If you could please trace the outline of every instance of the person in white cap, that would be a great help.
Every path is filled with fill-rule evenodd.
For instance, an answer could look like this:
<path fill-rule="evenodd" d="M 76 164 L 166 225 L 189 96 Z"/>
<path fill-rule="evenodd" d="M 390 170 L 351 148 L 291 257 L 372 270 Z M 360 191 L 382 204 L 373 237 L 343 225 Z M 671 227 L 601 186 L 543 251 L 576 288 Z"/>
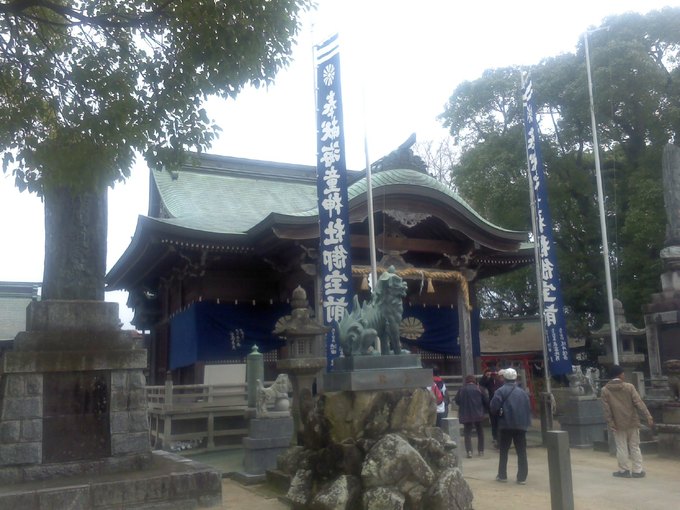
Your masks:
<path fill-rule="evenodd" d="M 500 450 L 498 472 L 496 480 L 500 482 L 507 482 L 507 469 L 508 455 L 511 444 L 514 444 L 518 459 L 518 467 L 516 480 L 518 484 L 525 484 L 528 474 L 528 466 L 526 446 L 526 432 L 531 424 L 531 410 L 529 396 L 516 382 L 517 378 L 517 371 L 511 367 L 503 370 L 505 384 L 496 391 L 490 405 L 490 411 L 499 417 L 498 428 Z"/>

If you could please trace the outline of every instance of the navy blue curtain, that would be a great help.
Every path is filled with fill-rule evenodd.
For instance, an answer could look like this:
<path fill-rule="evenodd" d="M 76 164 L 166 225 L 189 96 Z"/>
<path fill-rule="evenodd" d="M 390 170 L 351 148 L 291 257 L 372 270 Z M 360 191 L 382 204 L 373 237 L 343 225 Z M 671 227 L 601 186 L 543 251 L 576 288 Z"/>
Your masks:
<path fill-rule="evenodd" d="M 283 304 L 267 305 L 254 305 L 247 303 L 237 304 L 219 304 L 215 302 L 197 302 L 172 318 L 170 324 L 170 368 L 174 369 L 191 365 L 199 361 L 208 361 L 232 358 L 243 358 L 250 353 L 253 345 L 257 345 L 260 352 L 266 352 L 284 346 L 284 341 L 272 334 L 276 322 L 282 317 L 290 314 L 290 305 Z"/>
<path fill-rule="evenodd" d="M 243 358 L 251 352 L 252 346 L 256 344 L 261 352 L 266 352 L 283 346 L 285 342 L 272 334 L 276 322 L 282 317 L 290 314 L 290 306 L 286 304 L 265 305 L 239 304 L 218 304 L 214 302 L 200 302 L 192 305 L 184 311 L 175 315 L 170 321 L 170 368 L 174 369 L 191 365 L 199 361 L 208 361 L 232 358 Z M 432 352 L 457 356 L 461 354 L 458 339 L 458 313 L 456 308 L 412 306 L 405 304 L 403 313 L 402 332 L 402 341 L 406 347 L 413 346 Z M 471 313 L 473 356 L 480 356 L 479 329 L 479 311 L 475 308 Z"/>
<path fill-rule="evenodd" d="M 402 336 L 401 341 L 407 346 L 414 346 L 432 352 L 456 356 L 460 356 L 460 347 L 458 341 L 458 308 L 427 306 L 413 306 L 405 304 L 402 323 Z M 473 355 L 480 356 L 479 326 L 479 310 L 474 308 L 471 312 L 471 324 Z"/>

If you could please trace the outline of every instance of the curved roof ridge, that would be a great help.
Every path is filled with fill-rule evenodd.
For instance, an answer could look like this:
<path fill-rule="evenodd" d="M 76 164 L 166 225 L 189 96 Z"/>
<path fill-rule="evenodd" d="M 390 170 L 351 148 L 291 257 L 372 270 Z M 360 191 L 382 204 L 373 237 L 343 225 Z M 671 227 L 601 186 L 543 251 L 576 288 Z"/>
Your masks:
<path fill-rule="evenodd" d="M 452 200 L 459 204 L 482 223 L 500 231 L 510 233 L 519 233 L 524 231 L 511 230 L 497 225 L 489 221 L 483 217 L 468 203 L 458 194 L 453 190 L 430 175 L 425 173 L 410 169 L 391 169 L 378 172 L 372 175 L 372 187 L 374 191 L 379 188 L 394 185 L 402 185 L 417 186 L 429 189 L 433 189 L 445 195 Z M 354 199 L 366 193 L 367 193 L 367 180 L 365 176 L 348 186 L 348 197 L 350 202 Z M 318 208 L 314 208 L 291 214 L 291 216 L 313 216 L 318 214 Z"/>

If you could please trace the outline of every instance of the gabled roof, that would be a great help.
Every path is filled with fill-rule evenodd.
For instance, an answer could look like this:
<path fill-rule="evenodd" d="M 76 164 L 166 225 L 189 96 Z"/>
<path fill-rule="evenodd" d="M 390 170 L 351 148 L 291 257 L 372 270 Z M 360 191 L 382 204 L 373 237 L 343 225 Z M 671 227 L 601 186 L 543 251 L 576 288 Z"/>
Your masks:
<path fill-rule="evenodd" d="M 316 206 L 316 191 L 315 168 L 311 167 L 210 156 L 202 156 L 196 161 L 197 166 L 187 165 L 179 172 L 157 171 L 152 172 L 153 183 L 158 191 L 162 209 L 158 211 L 150 211 L 150 216 L 162 216 L 160 222 L 185 228 L 220 234 L 244 234 L 271 213 L 294 214 Z"/>
<path fill-rule="evenodd" d="M 413 169 L 390 169 L 373 174 L 371 182 L 375 212 L 397 209 L 413 214 L 418 214 L 438 217 L 450 228 L 462 232 L 476 243 L 496 249 L 516 250 L 531 247 L 527 242 L 527 232 L 508 230 L 493 224 L 483 218 L 455 192 L 429 175 Z M 253 228 L 252 232 L 273 228 L 274 224 L 285 225 L 310 225 L 307 235 L 310 239 L 318 235 L 318 207 L 315 195 L 311 207 L 297 212 L 286 213 L 273 211 L 267 219 Z M 359 172 L 360 176 L 348 189 L 351 223 L 359 223 L 367 218 L 367 179 Z M 298 227 L 298 236 L 303 235 Z"/>
<path fill-rule="evenodd" d="M 318 222 L 316 176 L 315 167 L 210 155 L 196 155 L 179 172 L 153 171 L 151 177 L 149 215 L 140 218 L 131 244 L 106 277 L 110 289 L 127 288 L 130 273 L 146 273 L 150 264 L 157 265 L 165 253 L 159 246 L 171 244 L 234 253 L 254 252 L 256 246 L 277 249 L 279 240 L 318 239 Z M 412 231 L 415 238 L 446 238 L 449 242 L 463 239 L 485 248 L 480 255 L 519 258 L 507 263 L 524 264 L 533 259 L 526 232 L 508 230 L 486 221 L 452 190 L 425 173 L 416 170 L 395 168 L 383 170 L 373 174 L 372 185 L 375 211 L 406 213 L 429 219 L 421 232 Z M 366 179 L 363 172 L 348 172 L 350 211 L 350 220 L 353 225 L 364 222 L 367 216 Z"/>

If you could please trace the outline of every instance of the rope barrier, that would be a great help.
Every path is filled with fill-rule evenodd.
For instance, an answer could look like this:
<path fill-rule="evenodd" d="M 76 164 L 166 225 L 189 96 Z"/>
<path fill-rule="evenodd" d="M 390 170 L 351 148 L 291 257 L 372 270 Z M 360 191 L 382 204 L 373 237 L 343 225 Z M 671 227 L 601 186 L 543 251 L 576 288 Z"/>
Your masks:
<path fill-rule="evenodd" d="M 447 270 L 425 270 L 413 268 L 402 269 L 396 270 L 396 274 L 404 279 L 419 280 L 425 279 L 433 281 L 449 282 L 458 283 L 463 293 L 465 307 L 469 312 L 471 309 L 469 294 L 469 287 L 466 279 L 463 274 L 457 271 Z M 369 266 L 352 266 L 352 275 L 358 277 L 362 277 L 370 274 L 371 270 Z M 385 273 L 386 269 L 378 267 L 377 270 L 378 274 Z"/>

